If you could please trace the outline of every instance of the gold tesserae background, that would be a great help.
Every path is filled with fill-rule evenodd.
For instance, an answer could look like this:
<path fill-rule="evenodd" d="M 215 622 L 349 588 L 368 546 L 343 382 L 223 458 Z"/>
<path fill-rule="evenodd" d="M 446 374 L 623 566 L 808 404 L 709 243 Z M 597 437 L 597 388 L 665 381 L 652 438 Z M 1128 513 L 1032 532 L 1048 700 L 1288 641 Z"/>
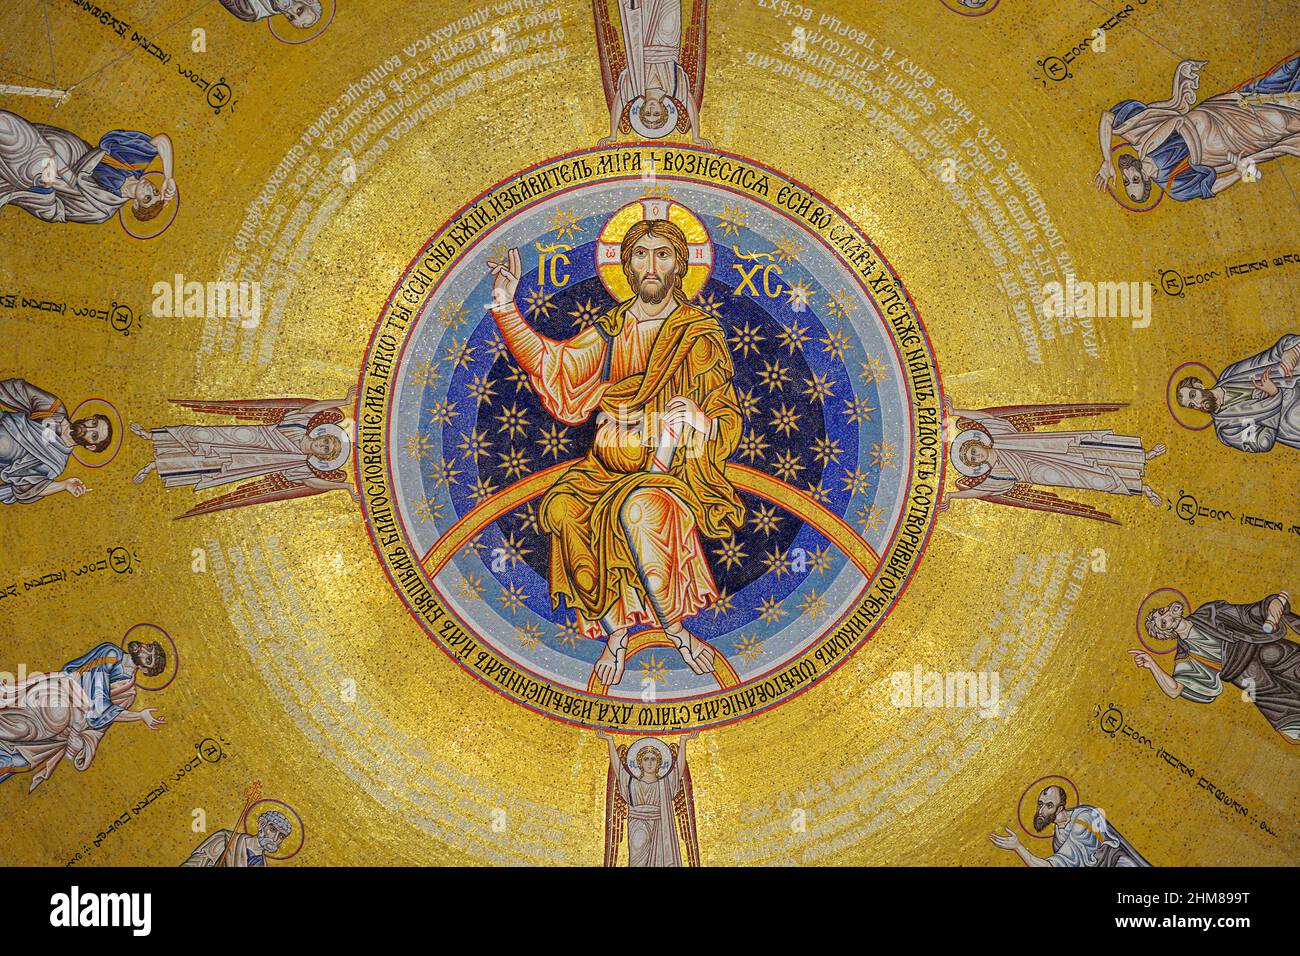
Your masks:
<path fill-rule="evenodd" d="M 450 864 L 600 865 L 606 859 L 608 748 L 592 728 L 545 717 L 492 690 L 443 652 L 410 615 L 377 558 L 363 511 L 347 489 L 177 519 L 205 497 L 137 475 L 151 446 L 128 430 L 200 421 L 172 400 L 333 399 L 349 417 L 372 337 L 412 259 L 475 197 L 549 158 L 593 148 L 611 132 L 592 4 L 583 0 L 477 3 L 336 0 L 319 35 L 276 18 L 244 22 L 215 0 L 0 0 L 0 109 L 97 143 L 111 129 L 169 138 L 178 197 L 154 221 L 48 222 L 12 201 L 0 208 L 0 379 L 22 378 L 74 408 L 93 398 L 112 405 L 126 430 L 115 458 L 94 469 L 71 459 L 64 474 L 90 489 L 0 507 L 0 669 L 16 677 L 58 669 L 99 645 L 165 632 L 170 684 L 134 695 L 165 722 L 119 721 L 89 738 L 93 760 L 72 748 L 35 789 L 21 766 L 0 783 L 0 863 L 179 866 L 212 832 L 244 826 L 246 806 L 279 807 L 295 830 L 271 865 Z M 704 730 L 687 744 L 700 864 L 1022 866 L 989 836 L 1010 827 L 1040 857 L 1052 842 L 1028 825 L 1044 777 L 1103 815 L 1151 865 L 1289 865 L 1300 855 L 1298 747 L 1234 684 L 1209 703 L 1168 698 L 1129 652 L 1150 644 L 1166 671 L 1175 657 L 1139 626 L 1154 591 L 1175 588 L 1190 603 L 1252 604 L 1297 586 L 1299 448 L 1233 449 L 1170 394 L 1170 375 L 1186 362 L 1220 370 L 1300 332 L 1300 154 L 1263 158 L 1219 194 L 1133 211 L 1097 185 L 1100 120 L 1119 103 L 1166 100 L 1181 61 L 1201 61 L 1197 102 L 1262 75 L 1300 49 L 1300 3 L 1153 0 L 1118 11 L 1086 0 L 996 0 L 984 10 L 953 0 L 711 0 L 698 129 L 713 150 L 766 166 L 832 202 L 887 258 L 924 324 L 945 396 L 957 411 L 1015 405 L 1118 403 L 1123 406 L 1046 429 L 1106 429 L 1167 450 L 1146 463 L 1144 480 L 1161 500 L 1055 488 L 1114 521 L 947 497 L 905 591 L 875 632 L 839 667 L 776 708 Z M 1044 317 L 1043 289 L 1066 280 L 1147 284 L 1148 314 Z M 959 706 L 899 706 L 896 687 L 932 673 L 997 675 L 997 713 Z M 189 313 L 161 287 L 232 280 L 258 283 L 258 321 Z"/>

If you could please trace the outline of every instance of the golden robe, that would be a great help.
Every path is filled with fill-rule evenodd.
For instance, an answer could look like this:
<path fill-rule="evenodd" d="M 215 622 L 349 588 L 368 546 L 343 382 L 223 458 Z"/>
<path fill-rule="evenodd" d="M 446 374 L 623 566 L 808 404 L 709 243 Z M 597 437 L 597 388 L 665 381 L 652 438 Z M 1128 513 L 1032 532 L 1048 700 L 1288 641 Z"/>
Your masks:
<path fill-rule="evenodd" d="M 524 369 L 544 406 L 559 420 L 577 425 L 599 411 L 597 435 L 590 452 L 562 475 L 540 502 L 539 525 L 552 537 L 549 582 L 554 607 L 563 596 L 577 612 L 584 635 L 603 637 L 602 618 L 612 630 L 639 624 L 674 623 L 699 611 L 718 596 L 699 537 L 728 538 L 744 521 L 744 508 L 722 468 L 740 440 L 743 420 L 732 383 L 734 370 L 723 331 L 716 319 L 684 303 L 659 322 L 639 322 L 629 312 L 633 298 L 603 314 L 592 327 L 563 342 L 547 339 L 529 328 L 513 305 L 493 310 L 508 347 Z M 687 426 L 663 471 L 652 470 L 660 418 L 671 398 L 690 397 L 711 421 L 707 437 Z"/>

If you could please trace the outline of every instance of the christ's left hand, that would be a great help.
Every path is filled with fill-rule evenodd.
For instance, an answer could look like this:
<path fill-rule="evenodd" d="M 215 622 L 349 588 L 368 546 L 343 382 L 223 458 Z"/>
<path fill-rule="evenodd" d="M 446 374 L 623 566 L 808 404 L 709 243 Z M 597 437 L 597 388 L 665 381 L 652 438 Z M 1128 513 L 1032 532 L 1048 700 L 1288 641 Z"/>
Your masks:
<path fill-rule="evenodd" d="M 707 436 L 712 428 L 712 421 L 692 399 L 684 396 L 679 396 L 670 400 L 666 405 L 662 420 L 666 424 L 680 433 L 687 426 Z"/>

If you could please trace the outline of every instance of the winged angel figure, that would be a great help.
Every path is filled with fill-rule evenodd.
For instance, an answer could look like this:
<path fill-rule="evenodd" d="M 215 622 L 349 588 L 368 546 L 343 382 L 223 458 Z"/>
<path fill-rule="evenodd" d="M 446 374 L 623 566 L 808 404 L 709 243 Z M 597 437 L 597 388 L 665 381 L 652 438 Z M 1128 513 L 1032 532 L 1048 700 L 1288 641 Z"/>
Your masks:
<path fill-rule="evenodd" d="M 698 736 L 698 731 L 686 734 L 679 744 L 669 744 L 657 738 L 643 737 L 626 746 L 617 745 L 609 735 L 600 730 L 596 735 L 608 742 L 610 763 L 607 780 L 605 866 L 614 868 L 625 830 L 628 846 L 628 865 L 634 867 L 670 867 L 683 865 L 683 846 L 687 866 L 700 866 L 691 776 L 686 761 L 685 744 Z"/>
<path fill-rule="evenodd" d="M 148 429 L 132 422 L 131 431 L 152 444 L 153 458 L 135 475 L 134 482 L 140 483 L 154 470 L 167 487 L 190 486 L 196 491 L 242 481 L 234 490 L 205 501 L 177 517 L 184 518 L 239 507 L 304 497 L 335 490 L 345 490 L 360 500 L 344 469 L 351 452 L 352 440 L 341 409 L 350 409 L 356 393 L 354 388 L 343 401 L 300 398 L 173 402 L 195 412 L 234 417 L 239 425 L 174 425 Z"/>
<path fill-rule="evenodd" d="M 699 137 L 699 113 L 703 95 L 706 48 L 706 0 L 592 0 L 604 91 L 610 110 L 610 136 L 598 142 L 601 147 L 634 133 L 642 139 L 660 139 L 675 133 L 690 134 L 691 141 L 708 149 L 712 143 Z M 689 12 L 683 29 L 683 14 Z"/>
<path fill-rule="evenodd" d="M 1072 418 L 1095 416 L 1127 407 L 1121 403 L 1017 405 L 974 410 L 953 410 L 951 399 L 945 399 L 945 411 L 955 433 L 950 449 L 950 460 L 961 476 L 957 481 L 957 491 L 946 494 L 938 510 L 945 510 L 952 498 L 974 498 L 996 503 L 1093 519 L 1118 524 L 1109 514 L 1085 503 L 1067 500 L 1036 485 L 1130 495 L 1143 494 L 1156 507 L 1163 502 L 1144 480 L 1146 463 L 1166 451 L 1162 443 L 1146 451 L 1140 438 L 1115 434 L 1111 429 L 1039 432 L 1034 429 Z"/>

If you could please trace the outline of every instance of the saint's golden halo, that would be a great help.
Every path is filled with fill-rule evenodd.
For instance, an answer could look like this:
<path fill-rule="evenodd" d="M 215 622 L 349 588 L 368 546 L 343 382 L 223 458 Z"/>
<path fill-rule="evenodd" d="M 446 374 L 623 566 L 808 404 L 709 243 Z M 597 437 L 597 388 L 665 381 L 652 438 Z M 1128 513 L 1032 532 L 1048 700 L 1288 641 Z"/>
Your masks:
<path fill-rule="evenodd" d="M 1064 789 L 1068 788 L 1066 809 L 1077 807 L 1080 802 L 1078 786 L 1069 778 L 1063 775 L 1051 774 L 1042 777 L 1030 784 L 1022 794 L 1017 806 L 1017 821 L 1025 834 L 1036 839 L 1051 839 L 1052 833 L 1050 829 L 1043 832 L 1036 831 L 1033 826 L 1033 820 L 1036 810 L 1037 795 L 1048 786 L 1058 786 Z"/>
<path fill-rule="evenodd" d="M 103 451 L 96 452 L 82 445 L 75 445 L 71 454 L 79 463 L 88 468 L 101 468 L 110 463 L 116 456 L 121 446 L 123 438 L 123 425 L 121 416 L 114 405 L 106 399 L 90 398 L 82 402 L 69 414 L 69 421 L 74 421 L 100 414 L 109 419 L 113 431 L 109 443 Z"/>

